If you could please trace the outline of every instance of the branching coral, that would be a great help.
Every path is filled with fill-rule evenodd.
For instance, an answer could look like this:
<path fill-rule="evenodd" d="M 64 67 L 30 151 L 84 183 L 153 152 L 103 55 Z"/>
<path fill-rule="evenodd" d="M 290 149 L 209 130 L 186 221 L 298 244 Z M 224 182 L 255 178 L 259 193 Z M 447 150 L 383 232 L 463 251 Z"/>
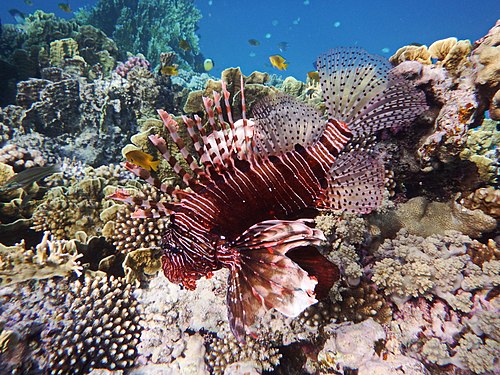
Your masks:
<path fill-rule="evenodd" d="M 400 306 L 412 297 L 424 296 L 431 299 L 435 296 L 445 299 L 452 308 L 466 312 L 470 311 L 471 304 L 468 300 L 469 292 L 477 288 L 490 289 L 499 281 L 491 273 L 492 261 L 483 264 L 483 270 L 470 261 L 467 251 L 472 245 L 472 240 L 466 236 L 456 232 L 448 232 L 443 236 L 434 235 L 425 239 L 421 237 L 410 235 L 402 230 L 394 240 L 386 240 L 376 252 L 382 259 L 376 262 L 373 269 L 373 281 L 380 287 Z"/>
<path fill-rule="evenodd" d="M 55 374 L 85 374 L 94 368 L 114 370 L 131 368 L 137 355 L 137 347 L 141 330 L 138 304 L 132 293 L 132 287 L 119 279 L 98 277 L 94 278 L 86 277 L 80 281 L 71 282 L 67 279 L 52 279 L 34 284 L 26 283 L 2 290 L 0 294 L 3 299 L 8 299 L 0 311 L 0 321 L 4 322 L 6 328 L 18 334 L 25 346 L 18 361 L 10 364 L 12 370 L 21 370 L 30 363 L 48 373 Z M 38 343 L 34 336 L 40 337 Z"/>
<path fill-rule="evenodd" d="M 27 248 L 24 242 L 8 247 L 0 244 L 0 285 L 3 287 L 10 284 L 35 279 L 35 280 L 49 278 L 56 276 L 68 276 L 74 272 L 79 274 L 81 270 L 78 260 L 82 255 L 78 253 L 75 241 L 55 240 L 46 232 L 43 237 L 42 241 L 33 249 Z"/>

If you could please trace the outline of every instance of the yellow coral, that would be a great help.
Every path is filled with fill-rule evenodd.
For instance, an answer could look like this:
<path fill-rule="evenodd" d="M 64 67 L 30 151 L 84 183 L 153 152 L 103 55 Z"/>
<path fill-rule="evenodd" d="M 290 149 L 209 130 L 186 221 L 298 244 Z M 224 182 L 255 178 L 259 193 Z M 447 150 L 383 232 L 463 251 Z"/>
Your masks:
<path fill-rule="evenodd" d="M 445 59 L 445 58 L 449 53 L 452 48 L 457 44 L 457 38 L 453 37 L 439 40 L 431 44 L 428 50 L 432 58 L 435 58 L 440 61 Z"/>
<path fill-rule="evenodd" d="M 67 58 L 73 58 L 77 56 L 79 57 L 78 43 L 74 39 L 70 38 L 66 38 L 64 39 L 56 40 L 50 43 L 49 62 L 50 60 L 51 65 L 59 66 Z"/>
<path fill-rule="evenodd" d="M 462 67 L 465 63 L 472 49 L 472 46 L 469 40 L 461 40 L 456 43 L 451 49 L 442 62 L 443 67 L 450 72 L 455 73 L 461 70 Z"/>
<path fill-rule="evenodd" d="M 405 61 L 417 61 L 423 64 L 427 64 L 427 65 L 431 64 L 431 55 L 425 45 L 419 46 L 409 45 L 400 48 L 394 55 L 389 58 L 389 60 L 393 65 L 397 65 Z"/>

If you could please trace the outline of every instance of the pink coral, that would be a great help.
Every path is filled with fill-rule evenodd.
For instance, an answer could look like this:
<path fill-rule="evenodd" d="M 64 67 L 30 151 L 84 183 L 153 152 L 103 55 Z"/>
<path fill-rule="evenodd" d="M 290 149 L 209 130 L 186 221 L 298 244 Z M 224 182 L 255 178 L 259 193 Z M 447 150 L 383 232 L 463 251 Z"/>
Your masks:
<path fill-rule="evenodd" d="M 139 55 L 135 56 L 130 56 L 126 62 L 121 62 L 115 70 L 116 73 L 122 77 L 125 78 L 128 76 L 129 72 L 138 67 L 141 67 L 145 69 L 149 70 L 151 65 L 143 56 Z"/>

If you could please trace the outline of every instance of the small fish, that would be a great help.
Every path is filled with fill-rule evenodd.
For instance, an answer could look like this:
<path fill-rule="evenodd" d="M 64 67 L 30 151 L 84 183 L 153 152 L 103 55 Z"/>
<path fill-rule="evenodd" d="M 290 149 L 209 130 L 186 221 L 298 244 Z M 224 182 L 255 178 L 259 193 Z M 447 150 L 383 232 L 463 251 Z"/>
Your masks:
<path fill-rule="evenodd" d="M 18 24 L 24 24 L 25 22 L 26 15 L 20 11 L 16 9 L 10 9 L 8 12 L 15 20 Z"/>
<path fill-rule="evenodd" d="M 161 68 L 161 73 L 166 76 L 177 76 L 178 74 L 178 67 L 175 65 L 168 65 Z"/>
<path fill-rule="evenodd" d="M 289 64 L 284 62 L 286 61 L 282 56 L 278 55 L 274 55 L 269 57 L 270 63 L 271 61 L 272 66 L 280 70 L 286 70 L 286 69 Z"/>
<path fill-rule="evenodd" d="M 4 183 L 4 185 L 0 186 L 0 193 L 4 193 L 12 191 L 21 188 L 25 187 L 31 184 L 55 173 L 61 172 L 59 166 L 55 165 L 49 165 L 51 166 L 34 167 L 26 169 L 16 174 Z"/>
<path fill-rule="evenodd" d="M 70 3 L 59 3 L 58 6 L 61 10 L 67 13 L 71 13 L 73 12 L 69 4 Z"/>
<path fill-rule="evenodd" d="M 187 52 L 191 50 L 191 47 L 188 41 L 184 39 L 181 39 L 178 44 L 180 48 Z"/>
<path fill-rule="evenodd" d="M 317 71 L 311 71 L 307 73 L 308 78 L 313 81 L 315 82 L 319 82 L 320 79 L 319 74 Z"/>
<path fill-rule="evenodd" d="M 260 42 L 258 40 L 254 39 L 249 39 L 248 42 L 251 46 L 259 46 L 260 44 Z"/>
<path fill-rule="evenodd" d="M 283 41 L 277 44 L 279 45 L 277 45 L 278 49 L 282 52 L 285 52 L 288 48 L 288 42 Z"/>
<path fill-rule="evenodd" d="M 207 70 L 207 72 L 213 69 L 215 64 L 213 60 L 209 58 L 205 59 L 203 65 L 206 72 Z"/>
<path fill-rule="evenodd" d="M 160 160 L 155 161 L 153 156 L 140 150 L 133 150 L 126 153 L 125 157 L 126 157 L 128 161 L 148 171 L 152 170 L 157 171 Z"/>
<path fill-rule="evenodd" d="M 24 3 L 29 6 L 33 6 L 33 1 L 31 0 L 24 0 Z"/>
<path fill-rule="evenodd" d="M 150 135 L 149 139 L 190 190 L 181 190 L 162 182 L 147 170 L 129 163 L 126 168 L 174 199 L 166 200 L 142 200 L 121 189 L 108 197 L 137 206 L 133 218 L 169 217 L 169 223 L 162 234 L 162 267 L 164 275 L 172 282 L 191 290 L 195 289 L 197 280 L 223 268 L 228 268 L 227 311 L 231 330 L 240 342 L 245 342 L 246 335 L 256 336 L 255 322 L 271 307 L 287 316 L 294 317 L 316 302 L 320 295 L 325 295 L 339 275 L 338 269 L 319 253 L 315 247 L 325 240 L 324 234 L 307 217 L 321 209 L 338 210 L 365 215 L 380 207 L 384 194 L 384 164 L 370 151 L 379 131 L 408 125 L 427 108 L 425 94 L 406 81 L 390 76 L 390 63 L 359 48 L 333 49 L 318 58 L 318 67 L 324 92 L 326 116 L 307 104 L 284 94 L 277 94 L 263 98 L 252 106 L 252 119 L 247 118 L 243 78 L 240 79 L 241 118 L 234 122 L 229 102 L 233 102 L 225 82 L 221 82 L 222 92 L 213 92 L 213 98 L 203 97 L 203 104 L 213 131 L 208 135 L 199 118 L 183 117 L 193 148 L 180 137 L 177 122 L 166 111 L 158 110 L 159 115 L 183 159 L 179 161 L 170 154 L 167 141 L 158 135 Z M 196 149 L 196 156 L 190 153 L 191 148 Z"/>

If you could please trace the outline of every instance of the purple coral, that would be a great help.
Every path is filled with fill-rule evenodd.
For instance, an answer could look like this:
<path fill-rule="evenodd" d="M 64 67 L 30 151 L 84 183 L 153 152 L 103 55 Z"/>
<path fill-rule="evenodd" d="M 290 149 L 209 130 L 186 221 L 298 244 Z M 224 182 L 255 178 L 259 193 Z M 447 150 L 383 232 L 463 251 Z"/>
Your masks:
<path fill-rule="evenodd" d="M 148 70 L 150 69 L 151 65 L 148 60 L 146 60 L 143 56 L 139 55 L 135 56 L 130 56 L 126 62 L 121 62 L 115 70 L 117 74 L 124 78 L 126 78 L 129 72 L 138 67 L 140 67 L 144 68 Z"/>

